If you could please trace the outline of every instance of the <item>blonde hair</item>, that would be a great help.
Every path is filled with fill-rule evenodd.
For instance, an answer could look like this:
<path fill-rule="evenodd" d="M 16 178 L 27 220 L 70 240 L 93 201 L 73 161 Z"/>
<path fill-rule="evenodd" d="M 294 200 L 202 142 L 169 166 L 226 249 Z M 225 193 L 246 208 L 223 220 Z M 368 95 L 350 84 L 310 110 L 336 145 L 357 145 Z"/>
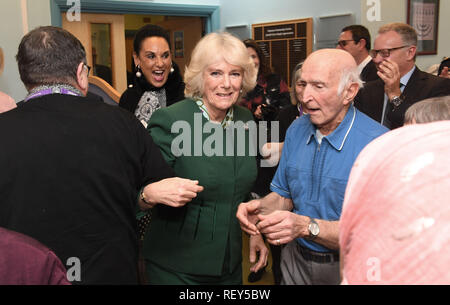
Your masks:
<path fill-rule="evenodd" d="M 299 101 L 296 94 L 296 85 L 297 81 L 301 78 L 301 69 L 303 64 L 303 60 L 302 62 L 298 63 L 295 67 L 292 74 L 291 87 L 290 95 L 291 99 L 291 104 L 295 106 L 296 105 L 302 101 Z"/>
<path fill-rule="evenodd" d="M 248 54 L 247 49 L 242 41 L 227 32 L 221 33 L 211 33 L 203 37 L 197 44 L 192 53 L 190 63 L 185 70 L 184 78 L 186 86 L 185 89 L 185 96 L 192 98 L 201 98 L 203 95 L 203 71 L 209 66 L 223 58 L 229 64 L 241 67 L 243 70 L 243 79 L 241 96 L 252 90 L 256 85 L 257 71 L 252 60 Z"/>
<path fill-rule="evenodd" d="M 419 123 L 428 123 L 436 121 L 450 120 L 450 96 L 439 97 L 431 98 L 418 102 L 414 104 L 408 108 L 405 114 L 405 124 Z"/>

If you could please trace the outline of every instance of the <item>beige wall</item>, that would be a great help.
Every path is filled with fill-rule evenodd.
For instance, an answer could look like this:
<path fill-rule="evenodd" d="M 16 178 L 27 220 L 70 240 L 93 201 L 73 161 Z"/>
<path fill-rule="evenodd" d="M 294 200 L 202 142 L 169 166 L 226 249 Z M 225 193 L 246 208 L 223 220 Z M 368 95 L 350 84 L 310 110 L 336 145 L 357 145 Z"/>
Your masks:
<path fill-rule="evenodd" d="M 372 43 L 380 26 L 387 23 L 394 22 L 407 22 L 407 0 L 380 0 L 381 8 L 380 21 L 368 21 L 367 16 L 367 12 L 369 8 L 366 1 L 363 0 L 361 10 L 361 24 L 365 25 L 369 30 L 372 36 Z M 450 56 L 450 39 L 448 39 L 448 29 L 450 29 L 450 0 L 440 0 L 440 9 L 438 39 L 438 55 L 422 55 L 417 57 L 416 63 L 419 68 L 425 71 L 432 65 L 440 62 L 444 56 Z"/>

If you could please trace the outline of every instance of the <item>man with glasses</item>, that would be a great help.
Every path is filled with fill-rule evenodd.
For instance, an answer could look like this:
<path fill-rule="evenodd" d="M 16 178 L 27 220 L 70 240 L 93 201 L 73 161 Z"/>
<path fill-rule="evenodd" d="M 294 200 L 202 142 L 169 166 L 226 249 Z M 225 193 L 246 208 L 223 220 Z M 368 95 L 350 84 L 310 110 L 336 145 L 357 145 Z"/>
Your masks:
<path fill-rule="evenodd" d="M 369 54 L 371 47 L 371 37 L 369 32 L 367 28 L 361 25 L 351 25 L 343 28 L 338 41 L 336 48 L 344 50 L 351 54 L 355 60 L 358 66 L 358 70 L 362 81 L 367 82 L 379 79 L 379 77 L 377 74 L 377 69 Z"/>
<path fill-rule="evenodd" d="M 432 97 L 450 95 L 450 79 L 440 78 L 421 71 L 415 64 L 417 48 L 417 33 L 411 26 L 403 23 L 393 23 L 382 26 L 379 30 L 374 45 L 374 49 L 369 52 L 378 70 L 378 74 L 381 79 L 367 84 L 358 94 L 354 101 L 357 108 L 390 129 L 398 128 L 403 125 L 404 119 L 404 115 L 409 106 L 419 101 Z"/>

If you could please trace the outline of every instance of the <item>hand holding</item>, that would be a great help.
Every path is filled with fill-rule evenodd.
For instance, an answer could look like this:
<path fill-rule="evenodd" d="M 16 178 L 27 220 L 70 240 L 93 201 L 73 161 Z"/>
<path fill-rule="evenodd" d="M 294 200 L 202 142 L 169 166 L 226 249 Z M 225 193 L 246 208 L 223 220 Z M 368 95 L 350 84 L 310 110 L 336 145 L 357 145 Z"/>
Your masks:
<path fill-rule="evenodd" d="M 253 235 L 260 234 L 255 224 L 259 221 L 257 216 L 259 212 L 260 204 L 261 204 L 260 200 L 252 200 L 247 202 L 241 203 L 238 208 L 236 215 L 240 223 L 241 229 L 248 234 Z"/>
<path fill-rule="evenodd" d="M 260 221 L 257 226 L 260 232 L 264 234 L 268 242 L 275 245 L 285 244 L 297 238 L 309 235 L 308 228 L 310 218 L 287 211 L 276 211 L 268 215 L 257 215 Z"/>

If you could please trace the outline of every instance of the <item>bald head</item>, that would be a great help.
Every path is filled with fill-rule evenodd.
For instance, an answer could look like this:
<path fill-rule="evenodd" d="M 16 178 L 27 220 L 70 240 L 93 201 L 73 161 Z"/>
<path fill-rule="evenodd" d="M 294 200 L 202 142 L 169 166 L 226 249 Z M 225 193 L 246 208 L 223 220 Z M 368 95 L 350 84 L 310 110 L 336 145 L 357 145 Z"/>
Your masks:
<path fill-rule="evenodd" d="M 301 82 L 304 89 L 303 94 L 303 102 L 312 122 L 320 131 L 324 135 L 330 134 L 342 121 L 359 89 L 362 85 L 354 58 L 346 51 L 335 49 L 322 49 L 311 54 L 306 60 L 302 67 Z"/>
<path fill-rule="evenodd" d="M 321 49 L 310 54 L 303 65 L 303 72 L 305 69 L 319 69 L 328 77 L 330 81 L 334 81 L 338 78 L 339 85 L 338 94 L 340 95 L 346 86 L 350 83 L 357 83 L 360 89 L 362 86 L 362 82 L 359 76 L 355 59 L 346 51 L 338 49 Z"/>

